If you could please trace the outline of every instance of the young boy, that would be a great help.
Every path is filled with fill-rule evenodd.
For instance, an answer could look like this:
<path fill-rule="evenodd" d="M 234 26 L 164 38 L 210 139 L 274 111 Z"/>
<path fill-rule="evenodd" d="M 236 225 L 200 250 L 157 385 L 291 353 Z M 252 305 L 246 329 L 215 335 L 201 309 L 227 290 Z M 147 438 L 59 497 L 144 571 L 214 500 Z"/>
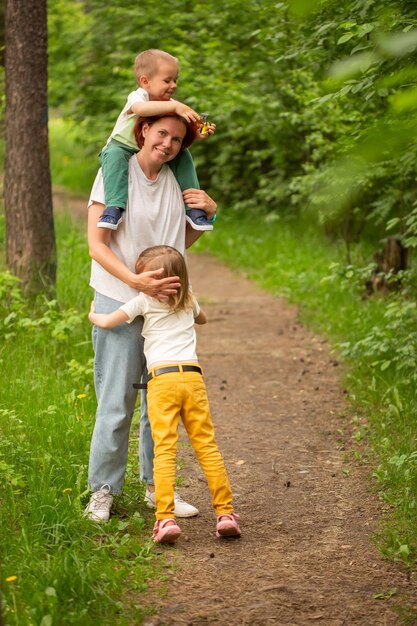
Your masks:
<path fill-rule="evenodd" d="M 126 105 L 120 114 L 109 138 L 99 157 L 103 175 L 106 207 L 97 224 L 98 227 L 116 230 L 122 219 L 122 214 L 126 207 L 128 192 L 128 164 L 131 156 L 139 151 L 133 132 L 137 118 L 175 112 L 189 122 L 200 123 L 200 116 L 188 106 L 171 98 L 177 87 L 179 67 L 178 59 L 159 49 L 149 49 L 139 54 L 135 60 L 134 72 L 139 88 L 129 94 Z M 191 154 L 186 150 L 169 164 L 182 190 L 190 188 L 200 188 Z M 208 220 L 204 210 L 197 208 L 192 209 L 186 206 L 186 219 L 195 230 L 206 231 L 213 229 L 212 221 Z M 198 132 L 197 136 L 204 138 L 215 132 L 215 124 L 210 124 L 206 133 Z"/>

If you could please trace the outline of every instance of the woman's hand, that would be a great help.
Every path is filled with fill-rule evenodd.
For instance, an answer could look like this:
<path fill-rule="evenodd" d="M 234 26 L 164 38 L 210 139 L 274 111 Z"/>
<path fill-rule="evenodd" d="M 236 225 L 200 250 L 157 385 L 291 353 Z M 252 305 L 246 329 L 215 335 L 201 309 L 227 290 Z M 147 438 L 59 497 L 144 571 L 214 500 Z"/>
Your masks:
<path fill-rule="evenodd" d="M 180 286 L 180 282 L 179 277 L 158 278 L 163 274 L 163 268 L 153 271 L 144 272 L 141 274 L 137 274 L 131 271 L 115 254 L 109 246 L 112 231 L 101 228 L 97 228 L 97 222 L 104 209 L 104 206 L 96 203 L 91 206 L 89 210 L 89 240 L 90 256 L 97 262 L 107 271 L 130 287 L 136 290 L 144 293 L 159 300 L 166 300 L 168 296 L 176 293 Z"/>
<path fill-rule="evenodd" d="M 133 274 L 130 286 L 135 289 L 151 297 L 161 300 L 166 300 L 169 295 L 175 294 L 181 285 L 180 280 L 178 276 L 162 278 L 159 278 L 165 269 L 161 268 L 157 270 L 147 271 L 140 274 Z"/>
<path fill-rule="evenodd" d="M 209 220 L 213 218 L 216 213 L 217 209 L 217 204 L 204 190 L 191 188 L 184 191 L 182 195 L 185 203 L 189 208 L 196 208 L 203 209 L 206 213 Z"/>

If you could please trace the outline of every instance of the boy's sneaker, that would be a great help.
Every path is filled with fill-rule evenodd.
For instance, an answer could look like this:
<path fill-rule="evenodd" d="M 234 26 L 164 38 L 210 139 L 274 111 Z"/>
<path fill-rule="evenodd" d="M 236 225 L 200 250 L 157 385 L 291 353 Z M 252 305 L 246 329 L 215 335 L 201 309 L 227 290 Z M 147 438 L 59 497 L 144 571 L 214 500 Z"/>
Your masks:
<path fill-rule="evenodd" d="M 196 516 L 199 512 L 197 508 L 190 504 L 184 501 L 178 493 L 174 492 L 174 513 L 176 517 L 187 518 Z M 150 492 L 147 487 L 144 500 L 147 506 L 154 509 L 156 508 L 155 497 L 155 492 Z"/>
<path fill-rule="evenodd" d="M 241 535 L 241 531 L 239 526 L 237 522 L 239 519 L 239 515 L 235 513 L 225 514 L 217 516 L 216 535 L 217 537 L 234 538 L 239 538 Z"/>
<path fill-rule="evenodd" d="M 110 512 L 113 501 L 113 496 L 111 493 L 111 489 L 109 485 L 103 485 L 100 489 L 92 494 L 88 505 L 85 510 L 85 515 L 90 519 L 97 522 L 108 522 L 110 517 Z"/>
<path fill-rule="evenodd" d="M 178 538 L 181 534 L 181 530 L 177 524 L 174 518 L 168 518 L 161 520 L 157 520 L 154 526 L 153 533 L 153 538 L 155 543 L 166 543 L 173 544 Z"/>
<path fill-rule="evenodd" d="M 122 220 L 121 211 L 118 207 L 110 206 L 111 207 L 106 207 L 97 224 L 97 227 L 110 229 L 113 230 L 117 230 L 118 226 Z"/>
<path fill-rule="evenodd" d="M 191 225 L 193 229 L 200 231 L 209 231 L 213 230 L 213 225 L 209 219 L 208 221 L 205 211 L 201 209 L 190 209 L 186 211 L 186 221 Z"/>

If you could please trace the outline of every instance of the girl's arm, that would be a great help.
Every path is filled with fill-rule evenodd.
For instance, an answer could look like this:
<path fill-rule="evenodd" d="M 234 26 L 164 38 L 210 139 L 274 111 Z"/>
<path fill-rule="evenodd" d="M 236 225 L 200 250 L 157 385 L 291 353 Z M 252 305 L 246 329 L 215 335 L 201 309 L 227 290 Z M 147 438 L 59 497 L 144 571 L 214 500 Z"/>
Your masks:
<path fill-rule="evenodd" d="M 94 302 L 92 302 L 88 316 L 90 322 L 97 326 L 105 329 L 109 329 L 127 321 L 129 318 L 127 314 L 123 310 L 119 309 L 111 313 L 107 314 L 102 314 L 96 313 L 95 308 Z"/>
<path fill-rule="evenodd" d="M 88 240 L 90 256 L 111 274 L 135 290 L 140 291 L 152 297 L 159 299 L 164 299 L 169 295 L 175 293 L 180 286 L 179 277 L 169 277 L 161 279 L 157 278 L 163 273 L 163 268 L 154 271 L 150 271 L 137 274 L 131 271 L 115 254 L 109 246 L 112 234 L 111 230 L 97 227 L 97 223 L 104 210 L 104 205 L 98 203 L 94 203 L 89 207 L 88 216 Z"/>
<path fill-rule="evenodd" d="M 194 318 L 195 323 L 200 325 L 205 324 L 206 324 L 208 320 L 207 317 L 206 313 L 200 308 L 200 311 L 197 317 Z"/>
<path fill-rule="evenodd" d="M 193 304 L 193 308 L 194 320 L 195 323 L 200 325 L 208 323 L 207 322 L 207 316 L 203 309 L 200 306 L 194 295 L 193 295 L 191 291 L 191 296 Z"/>

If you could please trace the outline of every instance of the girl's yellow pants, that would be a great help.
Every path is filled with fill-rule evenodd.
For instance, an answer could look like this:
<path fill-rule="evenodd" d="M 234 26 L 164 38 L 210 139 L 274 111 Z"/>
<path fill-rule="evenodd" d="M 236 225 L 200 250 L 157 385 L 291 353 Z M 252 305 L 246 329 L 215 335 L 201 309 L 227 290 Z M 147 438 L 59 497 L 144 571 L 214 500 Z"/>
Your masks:
<path fill-rule="evenodd" d="M 223 459 L 216 444 L 205 384 L 201 375 L 197 372 L 173 372 L 154 377 L 148 383 L 148 411 L 154 443 L 154 471 L 156 514 L 158 520 L 174 517 L 174 491 L 176 468 L 176 454 L 179 421 L 181 417 L 199 462 L 205 474 L 212 497 L 212 503 L 217 515 L 233 513 L 232 494 Z"/>

